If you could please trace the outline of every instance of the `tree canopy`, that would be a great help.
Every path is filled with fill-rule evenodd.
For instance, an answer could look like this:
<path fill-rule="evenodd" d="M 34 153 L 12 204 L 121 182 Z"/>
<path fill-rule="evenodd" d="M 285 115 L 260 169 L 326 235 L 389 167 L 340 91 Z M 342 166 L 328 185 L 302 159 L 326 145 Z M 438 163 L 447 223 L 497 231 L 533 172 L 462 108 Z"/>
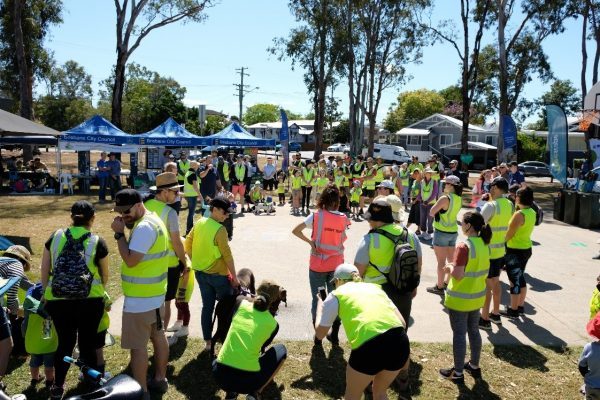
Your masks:
<path fill-rule="evenodd" d="M 419 90 L 400 93 L 398 97 L 398 103 L 395 109 L 391 110 L 384 122 L 384 127 L 391 132 L 395 132 L 402 128 L 429 116 L 433 114 L 443 112 L 446 105 L 446 101 L 442 95 L 436 91 L 425 89 L 419 89 Z"/>
<path fill-rule="evenodd" d="M 279 120 L 280 113 L 277 105 L 265 103 L 260 103 L 251 106 L 247 108 L 243 116 L 243 121 L 245 125 L 251 125 L 262 122 L 273 122 Z"/>
<path fill-rule="evenodd" d="M 548 91 L 544 93 L 541 97 L 535 100 L 535 104 L 539 110 L 538 114 L 539 120 L 529 126 L 530 129 L 539 130 L 547 130 L 546 106 L 552 104 L 558 105 L 562 107 L 566 115 L 574 115 L 580 110 L 581 106 L 580 101 L 581 97 L 578 91 L 570 80 L 555 80 Z"/>

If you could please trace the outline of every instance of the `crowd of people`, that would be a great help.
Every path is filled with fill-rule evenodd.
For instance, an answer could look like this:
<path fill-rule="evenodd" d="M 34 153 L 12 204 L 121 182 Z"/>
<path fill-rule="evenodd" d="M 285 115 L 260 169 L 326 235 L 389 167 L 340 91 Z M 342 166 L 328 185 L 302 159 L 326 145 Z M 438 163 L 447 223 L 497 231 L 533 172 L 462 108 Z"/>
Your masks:
<path fill-rule="evenodd" d="M 216 303 L 239 294 L 232 309 L 230 327 L 212 368 L 215 381 L 231 400 L 241 393 L 257 399 L 282 366 L 288 354 L 283 344 L 270 345 L 280 329 L 276 317 L 282 286 L 265 279 L 251 295 L 244 291 L 229 243 L 233 230 L 232 214 L 245 211 L 245 201 L 255 205 L 276 192 L 282 205 L 290 194 L 293 213 L 306 216 L 291 232 L 311 247 L 308 262 L 314 345 L 320 347 L 325 338 L 337 346 L 340 327 L 344 328 L 351 350 L 346 373 L 345 399 L 359 399 L 365 390 L 371 390 L 375 399 L 386 399 L 386 389 L 395 381 L 401 391 L 409 388 L 410 343 L 407 335 L 413 299 L 417 295 L 423 263 L 423 244 L 432 245 L 436 256 L 437 282 L 426 291 L 443 297 L 453 335 L 454 365 L 439 371 L 441 376 L 457 383 L 464 382 L 464 372 L 480 379 L 481 330 L 492 330 L 491 324 L 502 325 L 502 318 L 517 319 L 523 314 L 527 287 L 524 273 L 532 248 L 531 235 L 537 220 L 532 192 L 514 166 L 501 165 L 483 174 L 474 196 L 478 196 L 475 208 L 459 216 L 463 203 L 463 179 L 453 159 L 447 168 L 434 156 L 423 166 L 415 156 L 410 164 L 386 166 L 381 159 L 343 156 L 304 161 L 299 154 L 293 155 L 289 175 L 281 172 L 269 156 L 263 169 L 258 196 L 245 197 L 259 170 L 252 160 L 241 155 L 190 160 L 183 151 L 178 161 L 168 161 L 146 199 L 133 189 L 121 189 L 114 194 L 114 218 L 111 225 L 121 260 L 121 282 L 124 298 L 120 346 L 130 351 L 131 373 L 149 399 L 149 391 L 167 392 L 168 347 L 189 333 L 191 292 L 197 284 L 202 300 L 200 323 L 206 350 L 214 352 L 213 321 Z M 51 319 L 57 340 L 43 349 L 33 350 L 31 359 L 32 379 L 39 379 L 39 367 L 44 364 L 51 399 L 61 399 L 65 391 L 65 379 L 69 366 L 61 360 L 72 353 L 77 341 L 81 360 L 94 369 L 105 372 L 103 352 L 111 302 L 104 289 L 108 279 L 108 246 L 93 230 L 96 209 L 88 201 L 78 201 L 71 207 L 71 226 L 56 230 L 46 242 L 41 264 L 41 281 L 37 296 L 42 324 Z M 20 276 L 23 288 L 28 286 L 24 271 L 30 268 L 30 253 L 18 246 L 8 249 L 0 260 L 0 277 Z M 352 220 L 367 220 L 370 229 L 362 238 L 351 265 L 345 260 L 344 245 Z M 11 341 L 6 314 L 2 308 L 0 332 L 0 377 L 4 375 Z M 510 304 L 500 311 L 501 290 L 498 276 L 505 270 L 510 283 Z M 183 198 L 188 210 L 185 235 L 177 222 Z M 154 350 L 154 374 L 147 379 L 149 342 Z M 15 294 L 9 291 L 7 308 L 14 313 Z M 178 317 L 170 315 L 174 299 Z M 196 209 L 201 208 L 203 215 L 195 219 Z M 466 240 L 457 241 L 459 229 Z M 469 337 L 470 357 L 465 359 Z M 416 223 L 416 232 L 407 228 Z M 43 329 L 36 332 L 44 340 Z"/>

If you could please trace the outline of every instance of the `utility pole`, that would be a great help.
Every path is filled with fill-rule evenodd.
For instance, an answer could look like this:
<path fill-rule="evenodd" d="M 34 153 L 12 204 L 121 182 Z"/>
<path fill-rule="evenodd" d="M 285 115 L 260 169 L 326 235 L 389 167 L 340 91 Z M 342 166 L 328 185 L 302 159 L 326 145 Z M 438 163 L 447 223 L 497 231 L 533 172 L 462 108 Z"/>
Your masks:
<path fill-rule="evenodd" d="M 240 124 L 242 123 L 243 103 L 243 99 L 245 95 L 255 90 L 259 89 L 258 87 L 248 90 L 249 85 L 244 85 L 244 76 L 251 76 L 245 72 L 249 67 L 240 67 L 242 68 L 236 69 L 236 73 L 240 75 L 240 84 L 234 84 L 238 92 L 233 96 L 237 96 L 239 100 L 239 118 Z"/>

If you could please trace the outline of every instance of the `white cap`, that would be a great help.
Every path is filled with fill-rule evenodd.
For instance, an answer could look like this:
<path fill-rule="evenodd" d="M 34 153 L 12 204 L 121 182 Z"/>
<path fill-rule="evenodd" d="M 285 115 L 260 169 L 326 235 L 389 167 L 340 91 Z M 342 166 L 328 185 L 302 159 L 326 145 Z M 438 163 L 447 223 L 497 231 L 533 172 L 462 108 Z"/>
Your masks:
<path fill-rule="evenodd" d="M 352 280 L 354 274 L 359 274 L 357 267 L 352 264 L 347 263 L 343 263 L 338 266 L 335 270 L 333 277 L 333 279 L 348 280 Z"/>

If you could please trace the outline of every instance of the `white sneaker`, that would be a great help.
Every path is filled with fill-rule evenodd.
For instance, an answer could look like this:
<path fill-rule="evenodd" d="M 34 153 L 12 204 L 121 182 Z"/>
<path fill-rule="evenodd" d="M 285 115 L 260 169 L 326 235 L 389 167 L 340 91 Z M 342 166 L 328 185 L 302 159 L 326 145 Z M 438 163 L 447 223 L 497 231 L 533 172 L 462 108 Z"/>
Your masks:
<path fill-rule="evenodd" d="M 189 335 L 189 330 L 188 326 L 183 326 L 172 336 L 179 337 L 184 337 Z"/>
<path fill-rule="evenodd" d="M 175 334 L 173 335 L 172 335 L 167 338 L 168 344 L 170 346 L 171 346 L 177 343 L 178 339 L 178 338 Z"/>
<path fill-rule="evenodd" d="M 423 239 L 426 240 L 431 240 L 432 238 L 432 236 L 428 233 L 424 233 L 422 236 Z"/>
<path fill-rule="evenodd" d="M 176 332 L 181 329 L 183 322 L 178 320 L 179 321 L 177 321 L 167 329 L 167 332 Z"/>

